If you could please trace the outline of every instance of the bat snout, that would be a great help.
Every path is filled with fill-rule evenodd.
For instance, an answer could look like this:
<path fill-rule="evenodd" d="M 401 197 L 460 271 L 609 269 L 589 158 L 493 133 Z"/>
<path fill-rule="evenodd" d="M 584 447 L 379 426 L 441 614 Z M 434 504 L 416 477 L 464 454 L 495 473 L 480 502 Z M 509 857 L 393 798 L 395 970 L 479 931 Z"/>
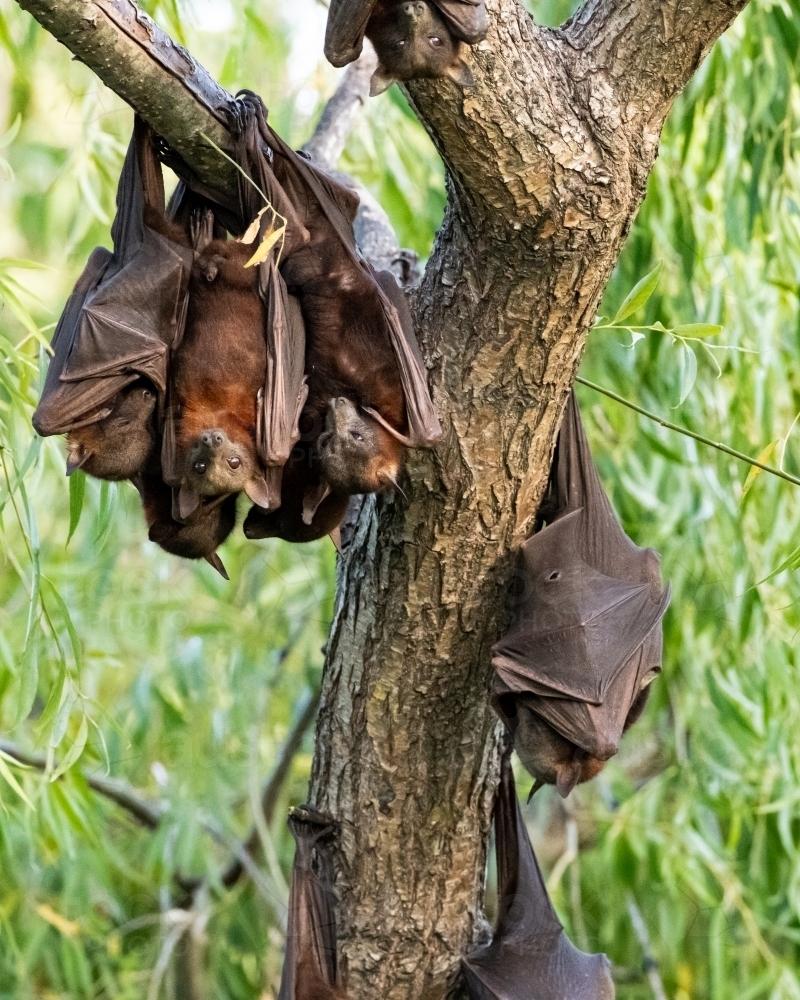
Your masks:
<path fill-rule="evenodd" d="M 210 449 L 215 450 L 219 448 L 228 441 L 227 436 L 224 431 L 217 429 L 204 431 L 200 437 L 201 443 Z"/>

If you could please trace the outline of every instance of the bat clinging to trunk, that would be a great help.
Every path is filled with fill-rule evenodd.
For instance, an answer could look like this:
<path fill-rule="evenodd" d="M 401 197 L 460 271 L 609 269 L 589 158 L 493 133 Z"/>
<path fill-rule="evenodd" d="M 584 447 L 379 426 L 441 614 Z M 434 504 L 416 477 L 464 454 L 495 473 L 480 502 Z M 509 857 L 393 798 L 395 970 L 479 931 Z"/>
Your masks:
<path fill-rule="evenodd" d="M 497 863 L 498 915 L 491 943 L 473 950 L 462 961 L 468 996 L 473 1000 L 614 1000 L 615 992 L 608 959 L 602 954 L 586 954 L 577 949 L 568 938 L 552 906 L 526 830 L 516 793 L 509 751 L 501 762 L 501 777 L 494 812 Z"/>
<path fill-rule="evenodd" d="M 547 492 L 538 517 L 548 523 L 522 546 L 516 615 L 508 632 L 493 648 L 494 682 L 493 703 L 511 731 L 518 754 L 538 784 L 554 783 L 563 797 L 577 784 L 593 777 L 617 750 L 622 734 L 643 710 L 649 685 L 660 670 L 662 638 L 661 621 L 669 602 L 670 587 L 662 589 L 658 555 L 651 549 L 640 549 L 627 537 L 615 517 L 592 460 L 574 393 L 570 395 L 558 439 Z"/>
<path fill-rule="evenodd" d="M 296 850 L 292 873 L 285 957 L 278 1000 L 347 1000 L 337 983 L 336 931 L 330 853 L 330 846 L 338 828 L 333 821 L 307 805 L 290 810 L 289 825 L 296 842 Z"/>

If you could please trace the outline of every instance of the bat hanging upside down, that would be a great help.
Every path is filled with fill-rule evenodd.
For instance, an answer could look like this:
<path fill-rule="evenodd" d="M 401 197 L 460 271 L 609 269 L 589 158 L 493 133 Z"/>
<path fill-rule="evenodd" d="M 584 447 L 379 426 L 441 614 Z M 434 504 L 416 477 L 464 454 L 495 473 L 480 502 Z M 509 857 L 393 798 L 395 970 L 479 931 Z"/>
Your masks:
<path fill-rule="evenodd" d="M 643 712 L 652 682 L 661 668 L 662 636 L 661 622 L 670 599 L 670 587 L 662 588 L 658 555 L 651 549 L 640 549 L 627 537 L 615 517 L 592 460 L 574 393 L 570 394 L 539 519 L 548 523 L 522 545 L 516 613 L 509 631 L 491 650 L 494 669 L 493 704 L 511 733 L 519 758 L 535 779 L 534 791 L 543 784 L 555 784 L 563 798 L 578 784 L 594 778 L 617 751 L 621 737 Z"/>
<path fill-rule="evenodd" d="M 365 36 L 372 42 L 378 56 L 378 66 L 372 77 L 370 95 L 374 96 L 386 90 L 395 80 L 403 82 L 415 79 L 448 77 L 460 86 L 474 86 L 474 78 L 463 58 L 463 44 L 472 45 L 486 38 L 488 21 L 483 0 L 374 0 L 365 4 L 362 0 L 332 0 L 329 10 L 325 42 L 325 55 L 334 66 L 342 66 L 356 59 L 360 54 Z"/>

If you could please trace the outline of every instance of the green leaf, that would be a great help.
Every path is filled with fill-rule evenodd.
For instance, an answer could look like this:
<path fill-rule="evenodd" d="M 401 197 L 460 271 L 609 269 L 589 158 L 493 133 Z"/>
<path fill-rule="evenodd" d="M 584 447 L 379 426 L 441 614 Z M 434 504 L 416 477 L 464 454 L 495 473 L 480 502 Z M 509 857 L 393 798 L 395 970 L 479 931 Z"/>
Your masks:
<path fill-rule="evenodd" d="M 19 766 L 18 762 L 0 750 L 0 775 L 21 799 L 33 810 L 34 806 L 17 780 L 7 762 L 10 761 Z"/>
<path fill-rule="evenodd" d="M 697 358 L 693 349 L 687 343 L 681 343 L 679 349 L 679 379 L 680 391 L 679 400 L 674 410 L 684 402 L 695 383 L 697 375 Z"/>
<path fill-rule="evenodd" d="M 78 525 L 83 507 L 86 483 L 86 476 L 81 470 L 77 470 L 69 477 L 69 513 L 70 517 L 68 535 L 67 541 L 65 547 L 67 547 Z"/>
<path fill-rule="evenodd" d="M 744 503 L 746 497 L 756 480 L 764 470 L 756 466 L 751 466 L 747 476 L 745 480 L 740 501 L 740 505 Z M 777 446 L 781 443 L 781 439 L 777 439 L 767 445 L 757 457 L 757 460 L 763 464 L 769 464 L 771 458 Z"/>
<path fill-rule="evenodd" d="M 100 548 L 104 543 L 113 519 L 118 494 L 116 482 L 102 481 L 100 491 L 100 504 L 97 521 L 97 531 L 95 542 Z"/>
<path fill-rule="evenodd" d="M 62 701 L 62 697 L 67 676 L 66 663 L 62 662 L 55 682 L 52 686 L 43 713 L 36 723 L 35 728 L 40 742 L 49 740 L 55 719 Z"/>
<path fill-rule="evenodd" d="M 717 335 L 722 332 L 723 327 L 719 325 L 699 323 L 684 324 L 674 328 L 673 333 L 681 337 L 692 338 L 703 338 Z"/>
<path fill-rule="evenodd" d="M 88 735 L 88 723 L 85 713 L 82 718 L 78 733 L 73 743 L 68 752 L 54 772 L 50 780 L 55 781 L 59 778 L 71 767 L 75 764 L 82 754 L 86 744 Z"/>
<path fill-rule="evenodd" d="M 611 322 L 613 326 L 632 314 L 646 304 L 657 286 L 660 275 L 663 268 L 663 262 L 659 261 L 654 268 L 633 287 L 624 300 Z"/>
<path fill-rule="evenodd" d="M 20 670 L 20 678 L 17 710 L 16 710 L 14 726 L 29 716 L 38 690 L 38 644 L 35 640 L 31 640 L 23 652 Z"/>

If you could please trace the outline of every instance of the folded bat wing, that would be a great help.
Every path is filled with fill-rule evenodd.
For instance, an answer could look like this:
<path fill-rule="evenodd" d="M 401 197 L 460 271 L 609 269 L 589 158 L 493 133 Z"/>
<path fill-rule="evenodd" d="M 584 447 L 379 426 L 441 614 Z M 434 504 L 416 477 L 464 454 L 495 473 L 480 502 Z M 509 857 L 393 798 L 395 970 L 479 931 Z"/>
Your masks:
<path fill-rule="evenodd" d="M 113 397 L 120 389 L 140 376 L 148 377 L 158 392 L 160 409 L 163 413 L 169 347 L 180 331 L 192 253 L 149 227 L 144 220 L 145 205 L 164 212 L 163 185 L 150 129 L 137 117 L 117 191 L 117 214 L 112 228 L 113 256 L 104 251 L 94 252 L 64 311 L 53 341 L 54 355 L 33 424 L 43 434 L 63 433 L 87 422 L 86 415 Z"/>
<path fill-rule="evenodd" d="M 336 929 L 330 868 L 329 846 L 335 834 L 336 824 L 308 807 L 300 807 L 290 812 L 289 825 L 296 842 L 296 850 L 291 879 L 286 947 L 278 1000 L 337 1000 L 341 995 L 336 989 L 337 968 L 336 959 Z"/>
<path fill-rule="evenodd" d="M 325 56 L 333 66 L 340 67 L 354 61 L 361 54 L 367 24 L 375 6 L 375 0 L 331 0 L 328 15 L 324 45 Z"/>
<path fill-rule="evenodd" d="M 442 432 L 428 388 L 426 370 L 413 329 L 413 323 L 404 294 L 390 272 L 377 272 L 363 259 L 356 245 L 351 224 L 358 204 L 353 192 L 314 165 L 305 157 L 294 152 L 274 131 L 269 130 L 270 142 L 284 159 L 289 177 L 288 182 L 298 198 L 303 189 L 315 199 L 337 233 L 350 258 L 351 264 L 369 280 L 380 300 L 388 333 L 396 358 L 405 400 L 408 432 L 402 435 L 374 411 L 370 411 L 384 427 L 411 448 L 431 448 L 440 439 Z M 246 100 L 258 100 L 253 94 Z"/>
<path fill-rule="evenodd" d="M 498 881 L 498 914 L 491 944 L 473 950 L 461 960 L 470 1000 L 613 1000 L 615 992 L 608 959 L 602 954 L 589 955 L 578 950 L 567 937 L 551 903 L 524 824 L 516 793 L 508 752 L 502 759 L 500 784 L 494 812 Z"/>
<path fill-rule="evenodd" d="M 627 537 L 617 521 L 593 463 L 574 395 L 568 401 L 542 510 L 548 524 L 523 545 L 521 555 L 522 593 L 518 595 L 513 623 L 507 634 L 492 648 L 496 699 L 509 693 L 520 697 L 562 736 L 603 760 L 616 753 L 630 707 L 644 685 L 659 671 L 661 660 L 661 621 L 670 600 L 669 586 L 662 590 L 658 557 L 651 549 L 640 549 Z"/>
<path fill-rule="evenodd" d="M 486 36 L 488 29 L 488 17 L 483 0 L 433 0 L 454 37 L 470 45 L 482 41 Z"/>

